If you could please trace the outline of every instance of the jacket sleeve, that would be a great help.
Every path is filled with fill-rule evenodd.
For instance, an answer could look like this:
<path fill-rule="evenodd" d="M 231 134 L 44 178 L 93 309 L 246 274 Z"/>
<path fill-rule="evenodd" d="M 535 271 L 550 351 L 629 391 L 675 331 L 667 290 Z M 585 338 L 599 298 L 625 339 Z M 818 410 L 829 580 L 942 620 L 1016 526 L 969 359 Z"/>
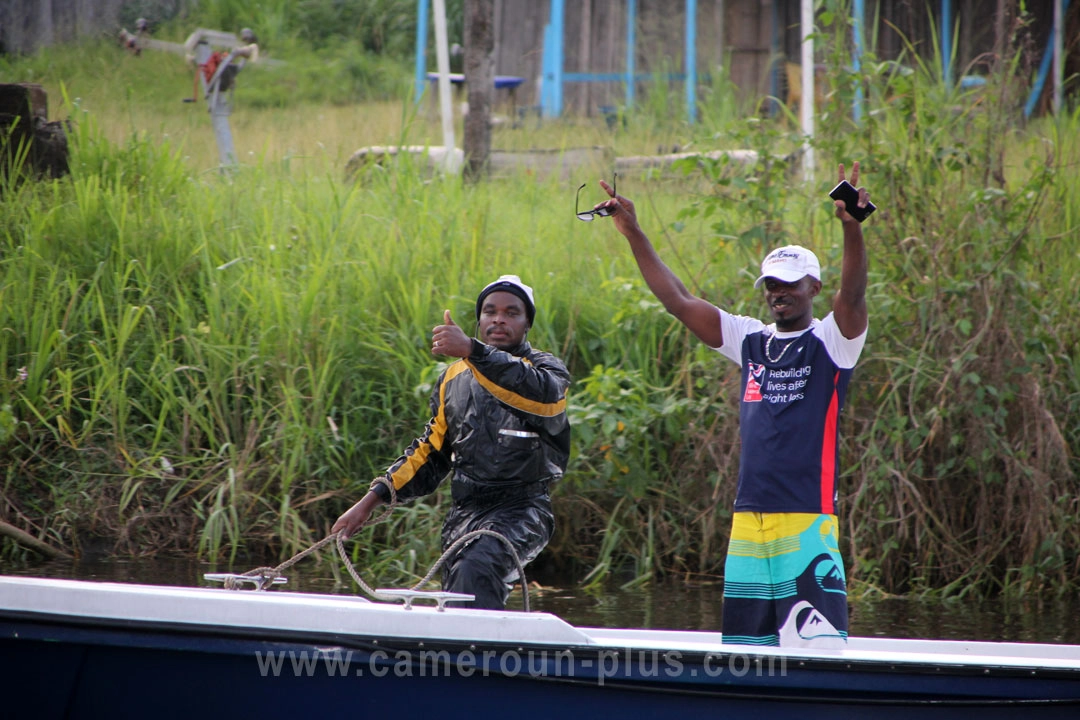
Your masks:
<path fill-rule="evenodd" d="M 390 465 L 385 474 L 395 487 L 398 500 L 405 500 L 429 494 L 436 489 L 451 469 L 450 455 L 443 448 L 448 446 L 445 401 L 446 386 L 450 379 L 452 370 L 463 367 L 463 364 L 454 364 L 440 376 L 432 393 L 430 403 L 432 415 L 425 427 L 423 434 L 415 439 L 398 459 Z M 375 481 L 370 487 L 386 502 L 390 501 L 390 492 L 386 485 Z"/>
<path fill-rule="evenodd" d="M 566 393 L 571 381 L 569 372 L 562 361 L 553 355 L 535 350 L 520 358 L 474 339 L 472 353 L 465 361 L 472 370 L 476 381 L 504 404 L 524 414 L 528 422 L 541 427 L 550 434 L 557 434 L 569 424 L 566 415 Z"/>

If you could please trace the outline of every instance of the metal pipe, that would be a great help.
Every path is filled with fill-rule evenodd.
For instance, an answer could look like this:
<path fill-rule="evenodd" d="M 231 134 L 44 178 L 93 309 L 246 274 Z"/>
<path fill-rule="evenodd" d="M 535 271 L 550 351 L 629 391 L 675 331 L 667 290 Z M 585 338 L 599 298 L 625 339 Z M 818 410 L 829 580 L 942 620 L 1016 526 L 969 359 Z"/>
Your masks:
<path fill-rule="evenodd" d="M 1063 0 L 1054 0 L 1053 53 L 1053 84 L 1052 109 L 1055 115 L 1059 114 L 1063 107 L 1063 37 L 1064 17 Z"/>
<path fill-rule="evenodd" d="M 686 0 L 685 62 L 686 72 L 685 86 L 688 122 L 693 125 L 696 120 L 696 88 L 697 82 L 696 59 L 696 21 L 697 5 L 696 0 Z"/>
<path fill-rule="evenodd" d="M 951 62 L 952 56 L 952 5 L 951 0 L 942 0 L 941 7 L 941 29 L 942 75 L 946 88 L 951 88 L 952 82 Z"/>
<path fill-rule="evenodd" d="M 419 103 L 426 89 L 426 43 L 428 31 L 429 0 L 418 0 L 418 16 L 416 38 L 415 63 L 415 102 Z"/>
<path fill-rule="evenodd" d="M 864 0 L 854 0 L 853 7 L 853 55 L 852 62 L 856 85 L 854 94 L 853 117 L 857 124 L 861 124 L 863 106 L 864 102 L 863 93 L 863 84 L 861 76 L 861 59 L 863 52 L 863 29 L 865 14 L 865 5 Z"/>
<path fill-rule="evenodd" d="M 1054 36 L 1052 31 L 1051 37 L 1048 42 L 1042 58 L 1037 76 L 1024 108 L 1024 114 L 1025 118 L 1030 118 L 1034 111 L 1039 99 L 1042 95 L 1047 77 L 1050 73 L 1052 61 Z M 1064 17 L 1070 4 L 1070 0 L 1062 0 L 1062 17 Z"/>
<path fill-rule="evenodd" d="M 636 25 L 637 4 L 636 0 L 628 0 L 627 11 L 626 67 L 625 71 L 626 95 L 626 109 L 632 108 L 634 102 L 635 89 L 634 85 L 635 81 Z"/>
<path fill-rule="evenodd" d="M 565 0 L 551 0 L 550 21 L 552 32 L 552 42 L 554 53 L 553 62 L 550 68 L 554 80 L 552 88 L 552 115 L 557 117 L 561 115 L 563 107 L 563 98 L 564 82 L 563 78 L 565 62 L 564 40 L 565 36 Z"/>
<path fill-rule="evenodd" d="M 451 100 L 449 53 L 445 4 L 445 0 L 433 0 L 434 20 L 436 40 L 436 48 L 439 96 L 444 144 L 448 160 L 453 156 L 453 151 L 456 147 Z"/>

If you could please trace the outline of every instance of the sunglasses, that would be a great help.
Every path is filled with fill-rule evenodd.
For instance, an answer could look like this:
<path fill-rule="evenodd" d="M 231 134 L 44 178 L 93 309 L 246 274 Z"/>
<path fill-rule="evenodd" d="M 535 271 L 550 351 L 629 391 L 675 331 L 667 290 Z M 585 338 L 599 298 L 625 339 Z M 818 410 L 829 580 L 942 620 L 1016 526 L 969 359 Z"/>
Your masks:
<path fill-rule="evenodd" d="M 584 183 L 578 188 L 575 200 L 575 211 L 576 217 L 580 220 L 588 222 L 592 221 L 595 216 L 606 217 L 611 216 L 614 212 L 613 208 L 607 207 L 602 207 L 585 211 L 579 211 L 579 203 L 580 193 L 587 183 Z M 613 194 L 617 192 L 617 173 L 613 173 L 612 190 Z"/>

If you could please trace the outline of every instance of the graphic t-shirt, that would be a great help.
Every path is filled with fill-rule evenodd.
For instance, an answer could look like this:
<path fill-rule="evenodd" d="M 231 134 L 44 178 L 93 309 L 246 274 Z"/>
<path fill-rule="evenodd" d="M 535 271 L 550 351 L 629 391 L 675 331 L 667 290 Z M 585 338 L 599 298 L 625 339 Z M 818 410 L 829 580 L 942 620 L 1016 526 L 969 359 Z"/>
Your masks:
<path fill-rule="evenodd" d="M 838 423 L 851 374 L 865 343 L 866 331 L 850 340 L 843 337 L 831 312 L 822 320 L 815 319 L 805 331 L 784 334 L 754 318 L 733 315 L 720 309 L 724 345 L 716 350 L 742 367 L 740 415 L 741 459 L 735 510 L 739 512 L 764 512 L 835 513 L 839 470 Z"/>

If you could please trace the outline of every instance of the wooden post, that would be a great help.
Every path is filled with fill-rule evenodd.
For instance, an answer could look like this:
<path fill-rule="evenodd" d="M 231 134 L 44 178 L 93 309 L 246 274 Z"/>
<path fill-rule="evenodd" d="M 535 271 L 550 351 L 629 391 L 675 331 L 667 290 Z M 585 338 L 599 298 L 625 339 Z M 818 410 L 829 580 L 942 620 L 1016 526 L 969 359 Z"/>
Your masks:
<path fill-rule="evenodd" d="M 491 144 L 491 113 L 494 90 L 494 0 L 465 0 L 464 45 L 465 49 L 464 72 L 467 91 L 468 113 L 465 119 L 463 150 L 466 158 L 465 179 L 474 182 L 487 176 Z"/>
<path fill-rule="evenodd" d="M 995 15 L 995 32 L 993 72 L 997 72 L 1005 63 L 1005 55 L 1008 42 L 1008 35 L 1011 16 L 1009 5 L 1009 0 L 997 0 L 997 9 Z"/>
<path fill-rule="evenodd" d="M 814 177 L 814 149 L 811 141 L 814 135 L 815 84 L 814 71 L 814 7 L 813 0 L 800 0 L 800 23 L 802 74 L 802 98 L 800 104 L 802 133 L 804 137 L 803 150 L 803 177 L 806 182 L 812 182 Z"/>
<path fill-rule="evenodd" d="M 17 170 L 29 175 L 56 178 L 66 175 L 69 171 L 67 138 L 61 121 L 48 122 L 47 96 L 42 86 L 30 83 L 0 84 L 0 175 Z"/>
<path fill-rule="evenodd" d="M 592 66 L 591 49 L 593 44 L 591 20 L 592 16 L 592 0 L 581 0 L 580 7 L 581 14 L 578 61 L 579 72 L 596 72 Z M 580 104 L 578 111 L 587 117 L 592 116 L 591 91 L 591 83 L 580 83 L 580 89 L 578 93 Z"/>

